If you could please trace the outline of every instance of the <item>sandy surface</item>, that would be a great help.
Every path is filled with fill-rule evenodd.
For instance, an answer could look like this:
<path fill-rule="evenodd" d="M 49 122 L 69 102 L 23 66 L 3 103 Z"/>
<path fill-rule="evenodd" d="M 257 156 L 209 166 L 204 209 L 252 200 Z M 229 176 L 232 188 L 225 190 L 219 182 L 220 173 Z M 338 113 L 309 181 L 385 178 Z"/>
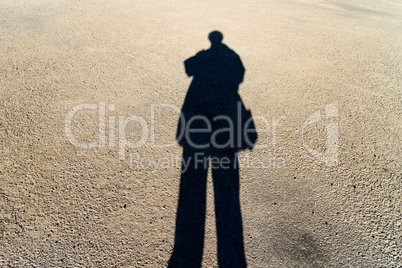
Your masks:
<path fill-rule="evenodd" d="M 145 145 L 137 149 L 127 148 L 124 160 L 119 160 L 119 138 L 107 140 L 105 148 L 79 148 L 71 143 L 65 133 L 65 117 L 74 106 L 85 103 L 106 107 L 106 122 L 133 115 L 142 116 L 151 132 L 152 104 L 167 104 L 180 108 L 191 80 L 184 73 L 183 60 L 208 47 L 207 34 L 214 29 L 223 32 L 225 43 L 239 54 L 247 71 L 239 92 L 254 116 L 266 117 L 269 122 L 278 121 L 275 133 L 260 133 L 259 144 L 267 147 L 241 153 L 241 157 L 254 160 L 257 166 L 243 164 L 241 171 L 241 198 L 246 256 L 249 267 L 395 267 L 401 263 L 401 134 L 402 5 L 396 0 L 371 1 L 225 1 L 114 1 L 19 1 L 3 0 L 0 4 L 0 160 L 0 266 L 63 266 L 76 267 L 101 266 L 162 267 L 166 265 L 173 247 L 180 170 L 177 164 L 155 168 L 133 164 L 128 155 L 157 161 L 182 156 L 178 145 L 154 149 L 149 131 Z M 155 144 L 174 142 L 178 113 L 166 107 L 154 110 Z M 72 131 L 78 140 L 89 142 L 98 139 L 98 111 L 85 109 L 72 119 Z M 208 185 L 207 223 L 203 265 L 208 268 L 217 266 L 212 184 L 210 177 Z M 331 166 L 313 156 L 305 147 L 325 154 L 327 126 L 331 123 L 337 126 L 338 165 Z M 127 126 L 127 138 L 137 142 L 141 137 L 139 124 Z M 321 120 L 302 130 L 303 123 L 316 111 L 320 111 Z M 337 105 L 337 116 L 326 119 L 325 106 L 332 104 Z M 258 166 L 258 161 L 269 156 L 274 159 L 267 167 Z M 264 127 L 263 120 L 256 120 L 257 127 Z M 107 108 L 111 103 L 115 106 L 114 112 Z"/>

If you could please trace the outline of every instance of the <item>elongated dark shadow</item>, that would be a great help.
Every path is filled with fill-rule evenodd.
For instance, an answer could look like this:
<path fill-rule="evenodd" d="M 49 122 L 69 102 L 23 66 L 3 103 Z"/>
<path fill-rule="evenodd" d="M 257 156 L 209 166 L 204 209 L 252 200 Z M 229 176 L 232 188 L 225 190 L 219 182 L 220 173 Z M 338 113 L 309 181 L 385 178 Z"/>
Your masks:
<path fill-rule="evenodd" d="M 177 140 L 183 148 L 183 160 L 176 222 L 175 245 L 167 267 L 201 267 L 203 251 L 206 208 L 206 190 L 208 169 L 211 165 L 212 172 L 215 202 L 218 263 L 220 267 L 246 267 L 243 238 L 243 231 L 239 191 L 239 166 L 237 154 L 240 150 L 252 149 L 257 139 L 254 123 L 250 112 L 246 110 L 238 93 L 239 85 L 243 80 L 245 70 L 239 56 L 222 42 L 223 36 L 220 32 L 214 31 L 209 36 L 211 47 L 198 53 L 184 62 L 187 75 L 194 76 L 183 105 L 177 131 Z"/>

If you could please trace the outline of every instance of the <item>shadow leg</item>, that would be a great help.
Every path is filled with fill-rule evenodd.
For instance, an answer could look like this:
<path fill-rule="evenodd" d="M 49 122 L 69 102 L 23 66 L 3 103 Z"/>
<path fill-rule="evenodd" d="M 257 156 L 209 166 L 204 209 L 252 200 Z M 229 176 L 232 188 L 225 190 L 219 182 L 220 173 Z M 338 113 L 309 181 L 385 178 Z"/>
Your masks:
<path fill-rule="evenodd" d="M 197 153 L 190 149 L 184 148 L 183 155 L 182 171 L 178 205 L 176 222 L 175 245 L 168 267 L 201 267 L 202 258 L 203 252 L 206 205 L 206 183 L 208 168 L 208 159 L 205 154 Z"/>
<path fill-rule="evenodd" d="M 246 267 L 246 262 L 244 250 L 243 236 L 242 221 L 239 196 L 239 171 L 237 159 L 234 152 L 230 152 L 220 157 L 229 159 L 230 163 L 230 167 L 226 168 L 222 165 L 218 167 L 212 166 L 212 160 L 211 160 L 214 188 L 216 223 L 217 231 L 218 263 L 220 267 Z"/>

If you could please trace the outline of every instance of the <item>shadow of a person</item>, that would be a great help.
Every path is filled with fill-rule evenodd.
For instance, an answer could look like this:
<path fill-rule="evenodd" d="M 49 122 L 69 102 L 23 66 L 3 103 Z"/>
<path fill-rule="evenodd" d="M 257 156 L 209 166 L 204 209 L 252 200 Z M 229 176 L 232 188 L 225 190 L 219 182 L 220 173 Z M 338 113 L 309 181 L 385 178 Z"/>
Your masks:
<path fill-rule="evenodd" d="M 177 131 L 177 141 L 183 148 L 182 170 L 176 222 L 175 242 L 173 252 L 167 267 L 201 267 L 204 243 L 204 235 L 206 208 L 206 197 L 207 173 L 210 164 L 212 171 L 215 205 L 217 236 L 218 263 L 220 267 L 246 267 L 246 261 L 244 251 L 242 222 L 239 195 L 239 167 L 237 152 L 247 148 L 252 150 L 257 137 L 251 113 L 245 109 L 238 92 L 239 85 L 243 80 L 245 70 L 239 56 L 232 50 L 222 43 L 223 35 L 217 31 L 209 33 L 210 49 L 201 51 L 184 62 L 187 75 L 194 77 L 187 93 L 182 109 Z"/>

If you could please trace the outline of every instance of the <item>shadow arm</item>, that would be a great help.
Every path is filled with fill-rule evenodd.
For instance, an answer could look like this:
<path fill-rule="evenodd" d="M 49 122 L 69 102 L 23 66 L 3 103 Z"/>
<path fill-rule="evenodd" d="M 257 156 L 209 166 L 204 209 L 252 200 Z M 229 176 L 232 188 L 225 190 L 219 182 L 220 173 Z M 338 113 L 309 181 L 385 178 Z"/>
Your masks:
<path fill-rule="evenodd" d="M 237 61 L 238 61 L 236 65 L 238 66 L 237 69 L 237 80 L 238 84 L 242 83 L 244 79 L 245 70 L 244 65 L 243 65 L 241 60 L 240 57 L 237 56 Z"/>

